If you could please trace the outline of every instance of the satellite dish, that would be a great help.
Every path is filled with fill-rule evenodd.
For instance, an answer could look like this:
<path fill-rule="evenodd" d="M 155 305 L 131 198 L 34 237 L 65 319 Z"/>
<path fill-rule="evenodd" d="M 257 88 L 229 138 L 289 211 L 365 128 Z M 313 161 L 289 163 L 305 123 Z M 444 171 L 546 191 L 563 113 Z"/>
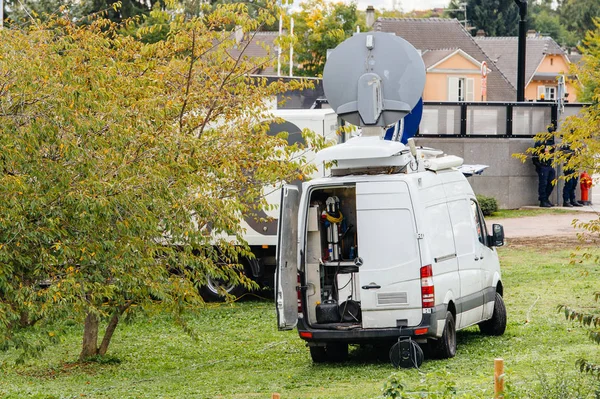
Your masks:
<path fill-rule="evenodd" d="M 354 125 L 384 127 L 396 122 L 411 112 L 421 98 L 425 82 L 425 66 L 418 51 L 408 41 L 389 33 L 379 32 L 358 33 L 338 45 L 331 53 L 325 65 L 323 77 L 324 91 L 330 105 L 341 118 Z"/>

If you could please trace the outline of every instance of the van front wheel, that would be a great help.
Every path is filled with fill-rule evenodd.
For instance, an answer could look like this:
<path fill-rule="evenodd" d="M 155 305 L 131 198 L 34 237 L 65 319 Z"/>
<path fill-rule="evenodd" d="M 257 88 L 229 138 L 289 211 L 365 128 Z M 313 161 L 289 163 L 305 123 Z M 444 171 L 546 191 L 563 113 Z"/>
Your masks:
<path fill-rule="evenodd" d="M 431 342 L 432 354 L 436 357 L 442 359 L 451 358 L 455 356 L 456 352 L 456 330 L 455 321 L 454 317 L 451 312 L 447 311 L 446 316 L 445 325 L 442 337 L 439 339 Z"/>
<path fill-rule="evenodd" d="M 505 332 L 507 320 L 506 308 L 501 295 L 496 292 L 495 296 L 495 300 L 493 313 L 491 319 L 479 323 L 480 330 L 483 334 L 495 336 L 500 336 Z"/>

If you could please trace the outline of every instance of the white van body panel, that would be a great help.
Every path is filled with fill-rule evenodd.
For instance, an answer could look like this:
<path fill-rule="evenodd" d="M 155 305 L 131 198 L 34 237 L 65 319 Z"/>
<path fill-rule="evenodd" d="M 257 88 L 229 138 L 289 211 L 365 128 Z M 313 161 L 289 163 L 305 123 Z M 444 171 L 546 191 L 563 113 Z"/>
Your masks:
<path fill-rule="evenodd" d="M 419 270 L 421 262 L 417 240 L 417 231 L 408 182 L 396 180 L 358 183 L 356 187 L 356 200 L 358 232 L 358 241 L 360 245 L 360 256 L 363 261 L 359 274 L 363 328 L 394 327 L 418 325 L 422 319 Z M 402 319 L 397 317 L 398 313 L 403 314 Z M 370 289 L 371 285 L 380 288 Z"/>

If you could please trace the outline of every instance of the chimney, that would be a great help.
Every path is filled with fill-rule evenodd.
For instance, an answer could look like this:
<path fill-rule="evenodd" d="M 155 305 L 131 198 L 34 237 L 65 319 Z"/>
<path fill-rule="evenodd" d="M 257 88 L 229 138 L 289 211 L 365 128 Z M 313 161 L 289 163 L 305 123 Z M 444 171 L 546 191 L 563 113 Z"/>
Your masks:
<path fill-rule="evenodd" d="M 373 25 L 375 21 L 375 10 L 373 6 L 371 5 L 369 5 L 366 10 L 366 24 L 368 28 L 372 28 Z"/>
<path fill-rule="evenodd" d="M 486 35 L 485 31 L 482 29 L 478 29 L 476 33 L 476 37 L 485 37 Z"/>
<path fill-rule="evenodd" d="M 538 33 L 534 30 L 532 29 L 527 31 L 527 38 L 535 38 L 539 36 Z"/>

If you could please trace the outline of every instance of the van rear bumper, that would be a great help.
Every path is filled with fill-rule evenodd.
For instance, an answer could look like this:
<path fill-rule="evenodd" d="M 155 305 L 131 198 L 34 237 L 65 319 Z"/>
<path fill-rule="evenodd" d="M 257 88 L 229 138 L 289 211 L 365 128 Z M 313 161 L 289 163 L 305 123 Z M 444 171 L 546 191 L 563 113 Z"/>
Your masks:
<path fill-rule="evenodd" d="M 442 331 L 437 332 L 438 320 L 445 320 L 446 310 L 444 305 L 443 307 L 433 309 L 432 313 L 424 313 L 421 322 L 418 326 L 391 328 L 371 328 L 367 329 L 358 327 L 346 329 L 328 328 L 315 328 L 309 325 L 303 317 L 299 317 L 297 327 L 300 337 L 310 343 L 329 342 L 343 342 L 356 344 L 377 341 L 389 341 L 394 340 L 400 337 L 410 337 L 416 340 L 437 337 L 441 335 Z M 427 333 L 422 331 L 427 328 Z"/>

